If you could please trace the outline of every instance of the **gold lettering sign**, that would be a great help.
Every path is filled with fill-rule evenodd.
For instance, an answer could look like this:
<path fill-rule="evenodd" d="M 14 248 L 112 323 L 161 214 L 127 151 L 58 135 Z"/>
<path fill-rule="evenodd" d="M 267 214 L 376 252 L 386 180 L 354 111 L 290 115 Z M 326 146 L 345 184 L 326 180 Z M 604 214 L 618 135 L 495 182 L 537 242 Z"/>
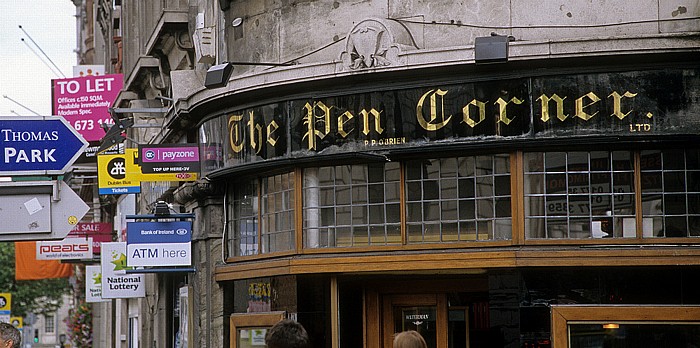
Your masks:
<path fill-rule="evenodd" d="M 345 126 L 348 122 L 354 118 L 354 116 L 350 111 L 346 111 L 338 117 L 338 132 L 341 136 L 341 137 L 345 138 L 355 129 L 353 128 L 351 129 L 346 131 Z"/>
<path fill-rule="evenodd" d="M 262 127 L 254 122 L 254 112 L 250 110 L 249 114 L 249 118 L 248 123 L 250 135 L 250 145 L 253 150 L 257 154 L 261 151 L 263 142 L 262 139 Z"/>
<path fill-rule="evenodd" d="M 601 100 L 597 95 L 592 92 L 590 92 L 575 100 L 575 106 L 576 112 L 575 116 L 587 121 L 594 117 L 598 112 L 592 113 L 594 114 L 589 114 L 583 111 L 583 109 L 596 103 Z M 593 102 L 583 105 L 583 98 L 587 97 Z"/>
<path fill-rule="evenodd" d="M 512 102 L 513 103 L 518 105 L 522 104 L 523 101 L 515 97 L 513 97 L 510 101 L 506 101 L 501 98 L 498 98 L 494 104 L 498 104 L 499 106 L 499 122 L 501 122 L 507 125 L 511 123 L 513 119 L 509 119 L 507 116 L 507 105 Z"/>
<path fill-rule="evenodd" d="M 613 97 L 614 106 L 613 107 L 613 112 L 610 116 L 615 116 L 621 120 L 631 113 L 633 110 L 628 111 L 627 113 L 623 113 L 621 110 L 622 98 L 624 97 L 629 98 L 633 98 L 638 94 L 627 91 L 622 95 L 621 95 L 615 91 L 608 96 L 608 98 Z"/>
<path fill-rule="evenodd" d="M 552 97 L 547 97 L 544 93 L 538 98 L 536 100 L 541 102 L 541 114 L 542 112 L 541 120 L 544 122 L 548 122 L 550 118 L 549 113 L 549 104 L 550 100 L 555 100 L 557 107 L 557 117 L 560 121 L 564 121 L 568 116 L 567 114 L 564 114 L 564 108 L 563 101 L 568 97 L 560 98 L 557 94 L 553 94 Z"/>
<path fill-rule="evenodd" d="M 369 119 L 371 114 L 374 118 L 375 128 L 378 134 L 383 134 L 384 130 L 381 126 L 380 112 L 373 108 L 368 111 L 364 109 L 359 113 L 363 118 L 363 134 L 368 135 L 370 134 Z"/>
<path fill-rule="evenodd" d="M 231 115 L 228 120 L 228 124 L 229 142 L 231 148 L 233 152 L 238 153 L 243 149 L 244 143 L 242 139 L 242 131 L 239 124 L 243 120 L 243 115 Z"/>
<path fill-rule="evenodd" d="M 444 106 L 442 97 L 448 93 L 448 91 L 439 90 L 431 90 L 422 95 L 417 105 L 416 111 L 417 121 L 422 128 L 428 131 L 435 131 L 440 129 L 449 123 L 452 116 L 444 117 Z M 430 96 L 430 119 L 426 120 L 423 116 L 423 106 L 426 96 Z M 438 118 L 437 98 L 440 97 L 440 122 L 434 123 Z"/>
<path fill-rule="evenodd" d="M 463 115 L 463 122 L 473 128 L 480 123 L 485 120 L 486 107 L 486 103 L 474 99 L 469 103 L 463 107 L 462 111 Z M 479 112 L 479 118 L 476 122 L 471 118 L 470 113 L 470 106 L 476 106 Z"/>
<path fill-rule="evenodd" d="M 330 111 L 332 107 L 327 106 L 321 102 L 314 102 L 313 105 L 307 102 L 304 107 L 306 113 L 302 120 L 307 127 L 302 139 L 307 139 L 308 143 L 308 149 L 316 149 L 316 137 L 322 139 L 331 132 Z M 316 123 L 322 124 L 322 130 L 316 130 Z M 320 115 L 316 115 L 317 108 L 321 113 Z"/>

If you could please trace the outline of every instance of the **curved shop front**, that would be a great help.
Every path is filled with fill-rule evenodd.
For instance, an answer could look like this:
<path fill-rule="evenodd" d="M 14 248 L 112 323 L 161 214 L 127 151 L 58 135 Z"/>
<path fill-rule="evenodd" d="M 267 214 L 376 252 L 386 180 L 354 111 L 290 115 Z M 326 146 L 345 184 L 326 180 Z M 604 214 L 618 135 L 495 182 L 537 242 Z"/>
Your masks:
<path fill-rule="evenodd" d="M 507 76 L 487 73 L 416 80 L 379 81 L 381 73 L 361 83 L 344 84 L 350 77 L 335 79 L 327 90 L 309 83 L 287 94 L 219 108 L 199 125 L 203 175 L 226 188 L 225 264 L 217 267 L 216 278 L 225 288 L 224 313 L 230 313 L 231 347 L 255 347 L 265 329 L 283 316 L 295 318 L 306 326 L 316 347 L 390 347 L 392 334 L 407 329 L 418 329 L 433 347 L 582 347 L 639 343 L 645 346 L 671 340 L 699 345 L 697 284 L 700 228 L 700 71 L 695 63 L 637 68 L 612 68 L 524 70 Z"/>

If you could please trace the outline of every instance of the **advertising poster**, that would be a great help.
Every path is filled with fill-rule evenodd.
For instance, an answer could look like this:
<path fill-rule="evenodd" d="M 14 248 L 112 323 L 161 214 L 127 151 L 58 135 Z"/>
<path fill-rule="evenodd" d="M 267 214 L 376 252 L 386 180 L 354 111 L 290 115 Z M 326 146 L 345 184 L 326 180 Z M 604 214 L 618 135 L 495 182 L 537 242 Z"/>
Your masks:
<path fill-rule="evenodd" d="M 102 127 L 103 124 L 111 125 L 113 122 L 109 110 L 115 100 L 123 85 L 123 75 L 119 74 L 98 75 L 100 76 L 90 75 L 80 77 L 52 80 L 52 94 L 53 114 L 64 117 L 73 127 L 80 134 L 89 142 L 98 141 L 105 135 L 105 131 Z"/>
<path fill-rule="evenodd" d="M 102 243 L 101 265 L 102 275 L 102 298 L 134 298 L 145 297 L 145 287 L 144 276 L 141 274 L 126 274 L 126 270 L 133 269 L 127 266 L 126 251 L 126 242 Z"/>

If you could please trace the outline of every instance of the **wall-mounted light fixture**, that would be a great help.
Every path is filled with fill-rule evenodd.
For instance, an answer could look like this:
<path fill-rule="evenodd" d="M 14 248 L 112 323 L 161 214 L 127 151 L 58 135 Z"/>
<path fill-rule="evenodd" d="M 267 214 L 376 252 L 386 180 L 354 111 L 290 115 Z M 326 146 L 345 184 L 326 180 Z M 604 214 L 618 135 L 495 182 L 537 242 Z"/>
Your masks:
<path fill-rule="evenodd" d="M 605 329 L 619 329 L 619 324 L 615 323 L 607 323 L 602 325 L 602 327 Z"/>
<path fill-rule="evenodd" d="M 205 78 L 204 87 L 208 89 L 222 87 L 226 86 L 233 71 L 235 65 L 267 66 L 290 66 L 296 63 L 267 63 L 259 62 L 261 63 L 249 62 L 225 62 L 223 63 L 211 66 L 207 71 Z"/>
<path fill-rule="evenodd" d="M 492 33 L 492 36 L 484 37 L 475 37 L 475 61 L 477 64 L 488 63 L 500 63 L 508 61 L 508 56 L 509 42 L 512 37 L 508 36 L 502 36 Z"/>

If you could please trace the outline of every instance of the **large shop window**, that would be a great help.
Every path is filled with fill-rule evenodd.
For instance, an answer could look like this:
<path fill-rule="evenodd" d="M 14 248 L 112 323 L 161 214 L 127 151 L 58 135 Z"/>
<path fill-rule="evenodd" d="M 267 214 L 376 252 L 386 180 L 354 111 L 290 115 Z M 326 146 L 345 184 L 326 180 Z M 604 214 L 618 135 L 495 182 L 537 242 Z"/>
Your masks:
<path fill-rule="evenodd" d="M 524 186 L 526 223 L 525 232 L 527 238 L 573 238 L 636 237 L 634 186 L 633 153 L 629 151 L 595 151 L 591 152 L 568 152 L 524 153 Z"/>
<path fill-rule="evenodd" d="M 524 153 L 524 164 L 525 237 L 531 239 L 637 238 L 640 228 L 643 238 L 671 237 L 700 237 L 700 152 L 696 149 L 677 149 L 671 150 L 614 151 Z"/>
<path fill-rule="evenodd" d="M 229 256 L 241 256 L 254 255 L 260 252 L 265 253 L 294 250 L 294 172 L 282 174 L 249 181 L 233 186 L 227 194 L 230 197 L 228 227 L 233 233 L 229 234 Z"/>
<path fill-rule="evenodd" d="M 409 243 L 444 242 L 452 242 L 482 240 L 500 240 L 511 239 L 512 233 L 511 205 L 510 163 L 508 154 L 497 155 L 408 161 L 406 165 L 406 221 L 407 239 Z"/>
<path fill-rule="evenodd" d="M 386 163 L 309 168 L 304 170 L 303 191 L 304 201 L 303 208 L 304 224 L 303 231 L 305 248 L 343 247 L 376 245 L 394 245 L 401 244 L 400 183 L 400 165 L 394 162 Z"/>
<path fill-rule="evenodd" d="M 700 151 L 696 149 L 685 149 L 687 150 L 642 151 L 640 156 L 643 226 L 643 237 L 695 237 L 700 236 Z"/>

